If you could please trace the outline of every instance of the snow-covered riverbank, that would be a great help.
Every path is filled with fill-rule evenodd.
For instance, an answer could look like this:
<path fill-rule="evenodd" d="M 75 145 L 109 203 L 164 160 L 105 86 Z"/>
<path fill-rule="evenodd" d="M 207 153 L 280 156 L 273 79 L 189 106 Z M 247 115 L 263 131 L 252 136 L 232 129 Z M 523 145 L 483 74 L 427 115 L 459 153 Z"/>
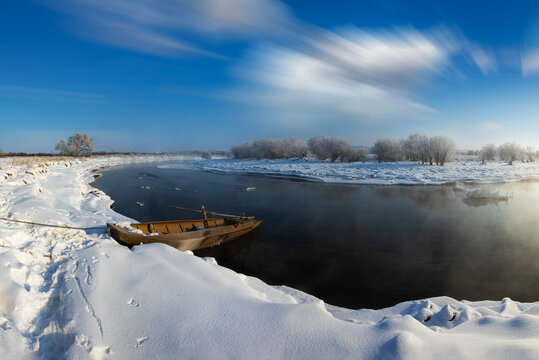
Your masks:
<path fill-rule="evenodd" d="M 406 302 L 383 310 L 351 310 L 330 306 L 311 296 L 287 287 L 275 287 L 219 266 L 211 259 L 202 259 L 160 244 L 140 246 L 130 250 L 117 244 L 102 230 L 87 231 L 40 227 L 0 221 L 0 358 L 133 359 L 221 358 L 270 359 L 336 358 L 475 359 L 539 359 L 539 303 L 518 303 L 508 299 L 478 302 L 458 301 L 444 297 Z M 45 159 L 40 162 L 0 159 L 0 217 L 84 227 L 103 225 L 107 222 L 129 220 L 110 209 L 111 198 L 87 184 L 93 180 L 91 169 L 136 161 L 152 161 L 158 158 L 93 158 L 87 161 Z M 184 165 L 196 169 L 211 164 L 235 164 L 232 160 L 190 161 Z M 179 158 L 159 159 L 169 164 Z M 312 173 L 323 171 L 323 165 L 312 169 Z M 282 165 L 294 171 L 289 162 Z"/>
<path fill-rule="evenodd" d="M 256 160 L 213 159 L 195 161 L 182 164 L 162 164 L 160 168 L 183 168 L 206 171 L 236 174 L 262 175 L 280 177 L 293 177 L 322 182 L 360 184 L 439 184 L 457 182 L 497 183 L 522 181 L 528 179 L 539 179 L 539 162 L 527 163 L 516 162 L 512 165 L 500 162 L 491 162 L 483 165 L 477 160 L 452 161 L 443 166 L 433 166 L 413 162 L 379 163 L 373 161 L 350 163 L 333 163 L 326 161 L 284 159 L 280 160 Z"/>

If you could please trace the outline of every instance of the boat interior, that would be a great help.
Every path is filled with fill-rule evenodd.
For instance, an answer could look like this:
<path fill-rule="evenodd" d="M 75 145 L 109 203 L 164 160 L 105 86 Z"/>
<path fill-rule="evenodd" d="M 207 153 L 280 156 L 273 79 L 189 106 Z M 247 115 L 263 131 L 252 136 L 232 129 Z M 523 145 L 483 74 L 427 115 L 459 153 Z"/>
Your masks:
<path fill-rule="evenodd" d="M 164 234 L 188 232 L 214 228 L 222 226 L 233 225 L 240 223 L 240 218 L 207 218 L 209 219 L 191 220 L 161 221 L 157 222 L 137 223 L 131 224 L 131 226 L 142 231 L 145 235 L 158 233 L 160 235 Z"/>

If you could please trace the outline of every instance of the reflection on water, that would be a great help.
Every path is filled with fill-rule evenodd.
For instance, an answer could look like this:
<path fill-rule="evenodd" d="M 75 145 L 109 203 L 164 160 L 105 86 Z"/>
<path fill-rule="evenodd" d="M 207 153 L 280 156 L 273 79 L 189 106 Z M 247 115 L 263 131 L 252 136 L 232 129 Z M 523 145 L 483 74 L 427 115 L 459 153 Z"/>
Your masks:
<path fill-rule="evenodd" d="M 162 169 L 146 164 L 106 170 L 95 184 L 116 201 L 116 211 L 141 221 L 192 218 L 193 213 L 169 209 L 170 204 L 198 209 L 202 203 L 210 210 L 238 214 L 244 211 L 263 220 L 259 234 L 210 252 L 196 253 L 200 256 L 212 256 L 222 265 L 239 272 L 258 277 L 270 284 L 285 284 L 313 294 L 332 304 L 355 308 L 365 307 L 374 308 L 389 306 L 401 301 L 443 295 L 470 300 L 492 299 L 497 300 L 507 296 L 520 301 L 538 301 L 539 262 L 538 213 L 539 207 L 539 182 L 530 182 L 514 184 L 479 186 L 360 186 L 325 184 L 244 176 L 222 175 L 174 169 Z M 501 193 L 513 193 L 513 198 L 506 201 L 478 201 L 464 198 L 466 193 L 478 188 Z M 136 201 L 145 203 L 143 209 L 137 206 Z M 250 186 L 257 189 L 246 192 Z"/>
<path fill-rule="evenodd" d="M 458 200 L 454 195 L 454 190 L 449 187 L 419 186 L 415 185 L 413 186 L 402 186 L 380 187 L 375 190 L 377 195 L 379 198 L 388 200 L 401 198 L 405 198 L 411 201 L 415 204 L 421 207 L 433 209 L 441 209 L 453 206 L 453 203 Z"/>
<path fill-rule="evenodd" d="M 510 205 L 509 204 L 510 199 L 494 198 L 464 198 L 463 201 L 466 205 L 474 207 L 479 207 L 493 205 L 493 206 L 497 206 L 500 204 Z"/>
<path fill-rule="evenodd" d="M 237 239 L 212 248 L 201 249 L 194 252 L 195 255 L 202 257 L 213 257 L 220 264 L 224 264 L 229 263 L 232 259 L 236 258 L 241 265 L 241 272 L 245 272 L 246 265 L 251 243 L 256 240 L 261 233 L 260 229 L 257 228 L 249 233 Z"/>

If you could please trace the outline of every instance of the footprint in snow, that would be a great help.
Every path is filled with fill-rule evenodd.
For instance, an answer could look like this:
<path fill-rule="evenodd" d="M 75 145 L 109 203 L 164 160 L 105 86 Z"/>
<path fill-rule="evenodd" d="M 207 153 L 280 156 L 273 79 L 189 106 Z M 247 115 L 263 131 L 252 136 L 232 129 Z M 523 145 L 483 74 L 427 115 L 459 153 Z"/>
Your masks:
<path fill-rule="evenodd" d="M 135 301 L 134 298 L 130 298 L 128 302 L 127 303 L 128 305 L 132 305 L 134 307 L 138 307 L 140 304 Z"/>
<path fill-rule="evenodd" d="M 136 343 L 135 348 L 137 348 L 141 346 L 142 344 L 148 340 L 149 340 L 149 337 L 141 337 L 136 340 Z"/>
<path fill-rule="evenodd" d="M 90 338 L 84 335 L 77 335 L 75 339 L 76 344 L 82 347 L 85 351 L 90 352 L 92 349 L 92 342 Z"/>
<path fill-rule="evenodd" d="M 6 331 L 12 328 L 12 327 L 7 319 L 2 319 L 2 321 L 0 323 L 0 328 Z"/>

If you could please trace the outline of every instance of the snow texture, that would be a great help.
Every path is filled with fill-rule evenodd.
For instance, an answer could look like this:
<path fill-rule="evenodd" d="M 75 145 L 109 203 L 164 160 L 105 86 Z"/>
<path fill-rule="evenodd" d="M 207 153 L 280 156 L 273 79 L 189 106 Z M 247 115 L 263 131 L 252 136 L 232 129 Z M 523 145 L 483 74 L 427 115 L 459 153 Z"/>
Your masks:
<path fill-rule="evenodd" d="M 499 162 L 493 162 L 482 165 L 479 160 L 468 160 L 447 162 L 444 166 L 435 166 L 407 161 L 399 162 L 380 163 L 372 161 L 348 163 L 310 160 L 287 159 L 281 160 L 257 160 L 213 159 L 160 165 L 160 168 L 181 168 L 220 173 L 259 175 L 289 178 L 300 178 L 311 181 L 337 183 L 364 184 L 440 184 L 458 182 L 497 183 L 514 182 L 529 179 L 539 179 L 539 162 L 526 163 L 516 162 L 512 165 Z"/>
<path fill-rule="evenodd" d="M 510 300 L 470 302 L 443 297 L 405 302 L 382 310 L 350 310 L 329 305 L 310 295 L 285 286 L 270 286 L 258 279 L 240 274 L 220 266 L 211 258 L 201 259 L 188 252 L 181 252 L 162 244 L 141 245 L 129 249 L 119 245 L 103 230 L 76 230 L 44 227 L 0 221 L 0 359 L 11 359 L 334 359 L 539 359 L 539 303 L 521 303 Z M 129 222 L 126 218 L 109 209 L 112 201 L 107 195 L 87 185 L 93 180 L 91 169 L 137 161 L 158 161 L 151 157 L 101 157 L 85 161 L 48 159 L 28 164 L 18 164 L 10 159 L 0 159 L 0 216 L 18 219 L 82 227 L 99 226 L 109 222 Z"/>

